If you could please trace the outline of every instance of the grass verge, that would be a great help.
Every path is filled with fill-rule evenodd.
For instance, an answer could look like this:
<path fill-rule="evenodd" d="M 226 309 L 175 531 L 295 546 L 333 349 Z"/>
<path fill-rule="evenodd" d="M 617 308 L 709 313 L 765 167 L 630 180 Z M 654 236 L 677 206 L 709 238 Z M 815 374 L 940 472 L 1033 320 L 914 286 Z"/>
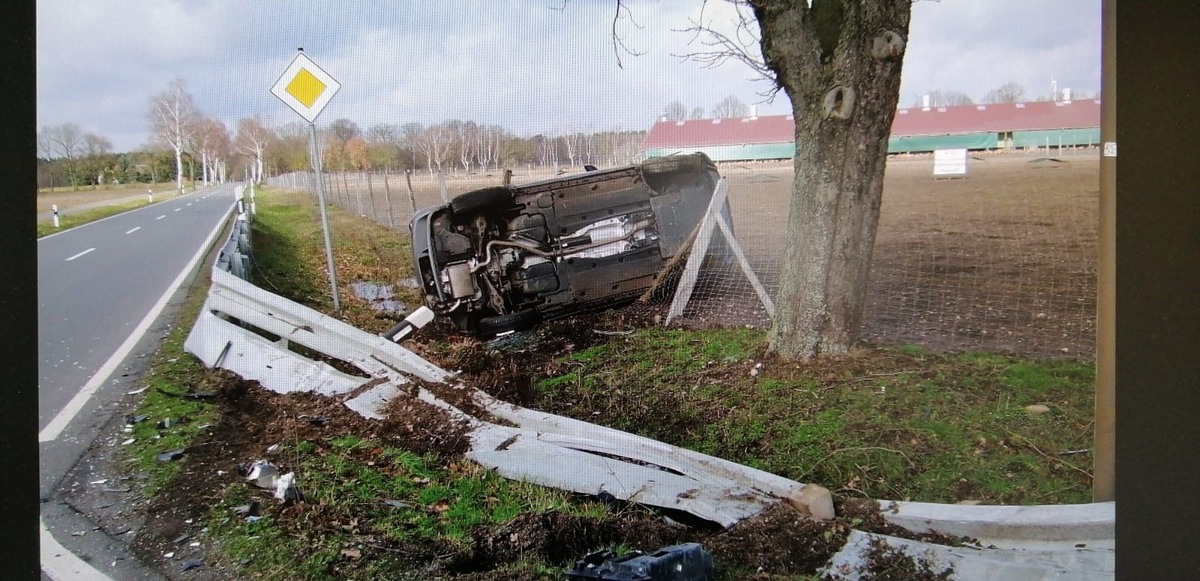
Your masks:
<path fill-rule="evenodd" d="M 139 200 L 113 204 L 81 211 L 67 215 L 60 215 L 58 228 L 54 227 L 52 220 L 42 220 L 37 222 L 37 234 L 39 238 L 75 227 L 146 206 L 151 204 L 144 200 Z"/>
<path fill-rule="evenodd" d="M 1092 367 L 1087 363 L 1037 360 L 991 354 L 939 354 L 914 346 L 891 349 L 866 348 L 808 365 L 782 361 L 767 353 L 763 332 L 748 329 L 692 330 L 644 328 L 627 335 L 595 335 L 586 321 L 544 325 L 527 340 L 485 343 L 428 333 L 412 347 L 447 368 L 462 369 L 465 381 L 525 405 L 629 431 L 834 489 L 840 502 L 858 497 L 1016 504 L 1087 502 L 1090 484 L 1090 456 L 1074 452 L 1091 447 Z M 802 578 L 813 571 L 787 564 L 798 552 L 784 532 L 739 545 L 711 531 L 674 529 L 641 507 L 611 507 L 588 498 L 505 480 L 458 457 L 419 452 L 393 440 L 378 428 L 348 427 L 303 436 L 272 433 L 268 426 L 305 417 L 282 396 L 239 409 L 163 394 L 202 391 L 218 381 L 181 350 L 188 325 L 172 332 L 154 364 L 141 414 L 151 418 L 134 425 L 135 444 L 128 446 L 156 494 L 201 504 L 212 558 L 237 578 L 401 578 L 559 579 L 563 568 L 588 551 L 609 547 L 651 550 L 676 541 L 713 539 L 722 578 L 745 578 L 762 566 L 783 578 Z M 310 194 L 263 189 L 253 235 L 256 285 L 325 312 L 332 312 L 319 214 Z M 385 330 L 403 314 L 382 312 L 350 290 L 354 281 L 394 286 L 396 300 L 415 308 L 420 296 L 400 283 L 413 274 L 407 237 L 331 208 L 329 212 L 342 308 L 339 318 L 371 333 Z M 192 466 L 191 474 L 212 474 L 271 447 L 275 458 L 297 473 L 306 502 L 282 503 L 237 477 L 215 482 L 199 496 L 196 481 L 181 487 L 180 468 L 196 458 L 160 463 L 157 454 L 207 438 L 203 425 L 225 421 L 251 441 L 217 465 Z M 834 548 L 854 520 L 817 531 L 813 537 Z M 168 431 L 151 429 L 161 417 L 187 418 Z M 193 321 L 200 304 L 192 301 L 182 320 Z"/>

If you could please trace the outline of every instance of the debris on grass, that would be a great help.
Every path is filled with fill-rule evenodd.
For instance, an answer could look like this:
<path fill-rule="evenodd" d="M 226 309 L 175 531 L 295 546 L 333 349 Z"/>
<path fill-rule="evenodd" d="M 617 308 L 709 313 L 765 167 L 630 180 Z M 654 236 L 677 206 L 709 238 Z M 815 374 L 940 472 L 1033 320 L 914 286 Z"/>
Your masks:
<path fill-rule="evenodd" d="M 179 449 L 173 450 L 161 453 L 156 456 L 159 461 L 164 462 L 168 462 L 177 460 L 185 454 L 185 448 L 181 448 Z"/>

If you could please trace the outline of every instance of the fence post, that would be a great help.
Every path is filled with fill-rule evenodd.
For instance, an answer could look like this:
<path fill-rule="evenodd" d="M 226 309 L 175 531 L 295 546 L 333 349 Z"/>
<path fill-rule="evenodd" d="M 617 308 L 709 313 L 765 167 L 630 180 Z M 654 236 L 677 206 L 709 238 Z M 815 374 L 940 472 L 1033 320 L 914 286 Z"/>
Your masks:
<path fill-rule="evenodd" d="M 405 173 L 409 195 L 410 203 L 414 217 L 416 212 L 415 195 L 411 182 L 411 177 L 412 169 L 406 169 Z"/>
<path fill-rule="evenodd" d="M 438 181 L 439 192 L 444 203 L 448 203 L 450 201 L 448 196 L 444 173 L 439 170 L 437 175 Z"/>
<path fill-rule="evenodd" d="M 368 195 L 370 202 L 370 206 L 372 210 L 372 221 L 378 222 L 377 207 L 374 199 L 373 188 L 373 184 L 370 171 L 365 171 L 365 180 L 367 185 Z"/>
<path fill-rule="evenodd" d="M 383 177 L 385 189 L 385 203 L 388 209 L 389 227 L 393 229 L 395 228 L 393 211 L 390 201 L 390 188 L 388 180 L 388 172 L 385 170 Z"/>

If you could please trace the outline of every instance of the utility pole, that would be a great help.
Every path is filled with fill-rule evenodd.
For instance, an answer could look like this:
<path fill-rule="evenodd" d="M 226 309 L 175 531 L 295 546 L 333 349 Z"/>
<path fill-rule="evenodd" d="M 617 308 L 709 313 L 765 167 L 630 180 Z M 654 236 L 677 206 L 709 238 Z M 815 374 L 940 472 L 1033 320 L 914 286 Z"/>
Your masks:
<path fill-rule="evenodd" d="M 1116 105 L 1116 33 L 1115 0 L 1102 0 L 1101 83 L 1101 140 L 1099 222 L 1098 237 L 1096 379 L 1093 469 L 1093 502 L 1099 502 L 1115 500 L 1116 304 L 1116 167 L 1117 141 L 1115 117 Z"/>

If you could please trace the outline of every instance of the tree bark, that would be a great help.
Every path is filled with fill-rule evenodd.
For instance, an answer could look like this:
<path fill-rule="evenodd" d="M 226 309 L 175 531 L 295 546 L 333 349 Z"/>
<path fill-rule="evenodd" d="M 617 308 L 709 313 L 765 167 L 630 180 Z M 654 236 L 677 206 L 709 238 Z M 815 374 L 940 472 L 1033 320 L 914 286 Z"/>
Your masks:
<path fill-rule="evenodd" d="M 751 2 L 761 29 L 764 59 L 791 100 L 795 122 L 795 177 L 789 205 L 788 229 L 774 322 L 769 335 L 771 348 L 785 357 L 800 359 L 847 352 L 857 339 L 865 297 L 868 270 L 877 227 L 890 128 L 896 110 L 904 45 L 908 35 L 911 0 L 813 0 L 811 9 L 806 2 L 755 0 Z"/>

